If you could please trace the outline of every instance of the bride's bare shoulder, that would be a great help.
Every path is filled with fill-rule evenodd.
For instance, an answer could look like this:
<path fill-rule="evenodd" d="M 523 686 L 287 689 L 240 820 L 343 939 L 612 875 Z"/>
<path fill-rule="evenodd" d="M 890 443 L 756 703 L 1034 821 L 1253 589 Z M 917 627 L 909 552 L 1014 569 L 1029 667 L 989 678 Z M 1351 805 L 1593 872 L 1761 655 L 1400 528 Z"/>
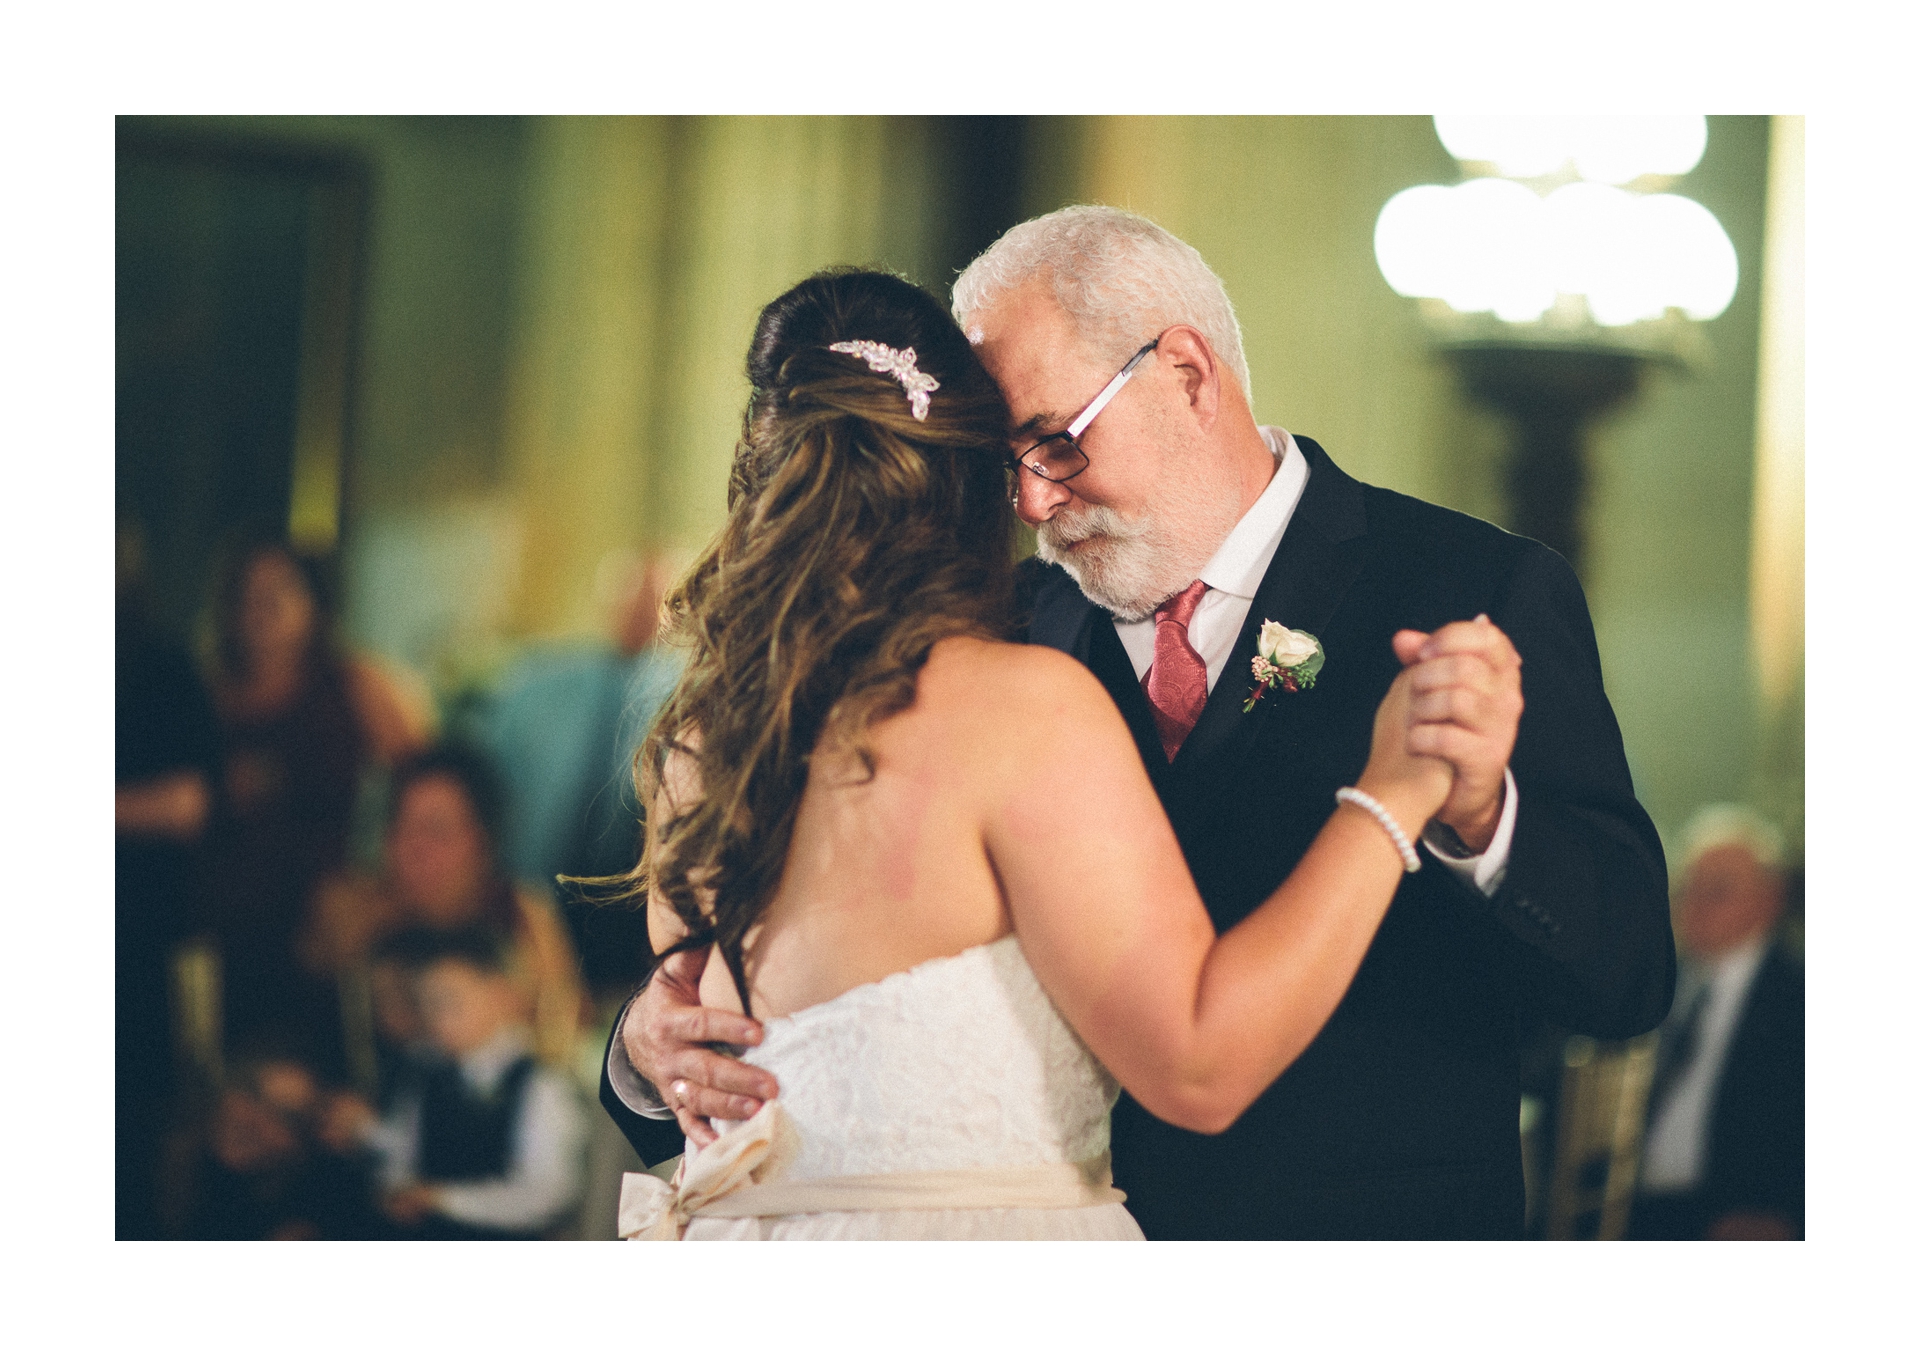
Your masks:
<path fill-rule="evenodd" d="M 919 700 L 949 716 L 972 717 L 1016 732 L 1038 721 L 1118 718 L 1109 695 L 1087 668 L 1070 656 L 1049 647 L 955 636 L 936 644 L 921 675 Z"/>

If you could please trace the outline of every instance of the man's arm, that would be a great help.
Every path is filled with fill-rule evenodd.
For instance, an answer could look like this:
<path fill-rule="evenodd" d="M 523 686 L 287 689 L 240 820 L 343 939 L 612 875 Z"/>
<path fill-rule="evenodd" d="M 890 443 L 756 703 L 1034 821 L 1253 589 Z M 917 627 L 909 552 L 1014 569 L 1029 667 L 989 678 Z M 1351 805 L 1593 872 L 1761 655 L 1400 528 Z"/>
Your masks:
<path fill-rule="evenodd" d="M 698 985 L 706 963 L 705 947 L 668 955 L 615 1021 L 603 1063 L 600 1101 L 644 1161 L 653 1165 L 682 1151 L 686 1137 L 703 1146 L 715 1137 L 708 1118 L 746 1119 L 758 1111 L 762 1102 L 778 1096 L 778 1082 L 771 1073 L 713 1051 L 712 1045 L 756 1046 L 764 1036 L 760 1024 L 745 1015 L 699 1006 Z M 621 1072 L 637 1075 L 638 1087 L 623 1077 L 616 1081 L 616 1063 L 626 1066 Z M 673 1120 L 660 1115 L 660 1108 L 670 1105 Z"/>
<path fill-rule="evenodd" d="M 621 1037 L 625 1022 L 644 990 L 644 986 L 620 1013 L 613 1026 L 603 1061 L 599 1097 L 600 1103 L 642 1160 L 651 1167 L 684 1151 L 684 1133 L 662 1102 L 657 1113 L 650 1108 L 634 1104 L 623 1098 L 614 1081 L 614 1060 L 627 1064 Z"/>
<path fill-rule="evenodd" d="M 1457 833 L 1439 820 L 1431 821 L 1421 840 L 1433 857 L 1457 879 L 1488 897 L 1495 895 L 1504 879 L 1519 807 L 1519 796 L 1510 771 L 1503 760 L 1503 802 L 1492 839 L 1484 851 L 1476 853 L 1462 841 Z"/>
<path fill-rule="evenodd" d="M 1530 1007 L 1547 1020 L 1590 1035 L 1623 1039 L 1655 1028 L 1670 1007 L 1676 971 L 1664 854 L 1653 824 L 1634 796 L 1620 732 L 1603 687 L 1599 655 L 1583 593 L 1570 567 L 1546 548 L 1527 547 L 1492 618 L 1524 658 L 1525 706 L 1509 766 L 1524 807 L 1516 818 L 1505 878 L 1491 901 L 1464 889 L 1459 896 L 1491 922 Z"/>
<path fill-rule="evenodd" d="M 1403 629 L 1391 641 L 1397 658 L 1409 669 L 1414 696 L 1410 712 L 1417 723 L 1409 735 L 1409 748 L 1448 760 L 1456 775 L 1447 801 L 1420 835 L 1429 852 L 1461 883 L 1491 898 L 1503 883 L 1520 801 L 1509 765 L 1523 708 L 1520 657 L 1508 637 L 1483 614 L 1468 622 L 1449 623 L 1431 634 Z"/>

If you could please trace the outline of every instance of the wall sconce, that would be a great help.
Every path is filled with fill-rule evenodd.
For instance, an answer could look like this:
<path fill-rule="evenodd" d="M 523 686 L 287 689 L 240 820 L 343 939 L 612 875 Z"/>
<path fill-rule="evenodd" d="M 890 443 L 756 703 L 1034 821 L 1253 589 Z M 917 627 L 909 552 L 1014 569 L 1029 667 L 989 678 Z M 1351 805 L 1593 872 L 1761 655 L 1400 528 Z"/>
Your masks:
<path fill-rule="evenodd" d="M 1466 176 L 1457 186 L 1421 185 L 1396 193 L 1383 207 L 1375 224 L 1375 255 L 1383 277 L 1397 293 L 1420 301 L 1422 319 L 1472 396 L 1514 419 L 1520 435 L 1507 475 L 1514 530 L 1547 543 L 1580 566 L 1585 429 L 1597 414 L 1631 397 L 1648 366 L 1692 364 L 1704 355 L 1699 323 L 1721 315 L 1738 289 L 1739 263 L 1728 235 L 1708 209 L 1667 189 L 1699 162 L 1708 140 L 1705 117 L 1439 117 L 1434 128 Z"/>

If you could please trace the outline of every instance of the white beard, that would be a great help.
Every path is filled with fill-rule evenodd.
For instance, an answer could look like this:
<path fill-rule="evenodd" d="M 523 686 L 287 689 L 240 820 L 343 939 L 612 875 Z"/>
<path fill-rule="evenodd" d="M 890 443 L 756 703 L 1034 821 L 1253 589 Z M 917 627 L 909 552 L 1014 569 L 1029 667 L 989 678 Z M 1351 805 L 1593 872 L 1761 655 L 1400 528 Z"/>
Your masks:
<path fill-rule="evenodd" d="M 1181 541 L 1175 513 L 1147 513 L 1130 521 L 1111 508 L 1094 506 L 1072 515 L 1061 514 L 1037 526 L 1037 553 L 1042 560 L 1062 566 L 1089 599 L 1125 622 L 1145 621 L 1168 598 L 1190 585 L 1234 524 L 1227 522 L 1215 535 L 1203 524 L 1199 536 L 1214 543 L 1201 549 Z"/>

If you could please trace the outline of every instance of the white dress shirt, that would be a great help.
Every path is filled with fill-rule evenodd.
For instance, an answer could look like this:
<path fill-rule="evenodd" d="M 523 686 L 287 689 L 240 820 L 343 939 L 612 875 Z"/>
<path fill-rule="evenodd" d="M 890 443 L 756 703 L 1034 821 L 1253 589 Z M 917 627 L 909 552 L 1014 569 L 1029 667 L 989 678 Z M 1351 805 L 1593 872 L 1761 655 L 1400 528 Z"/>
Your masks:
<path fill-rule="evenodd" d="M 1676 1075 L 1662 1107 L 1652 1109 L 1656 1117 L 1646 1137 L 1640 1188 L 1648 1194 L 1682 1193 L 1698 1187 L 1704 1175 L 1712 1106 L 1719 1081 L 1750 990 L 1770 940 L 1763 935 L 1722 956 L 1690 969 L 1675 997 L 1674 1011 L 1686 1011 L 1703 985 L 1709 990 L 1698 1023 L 1694 1057 Z"/>
<path fill-rule="evenodd" d="M 1209 585 L 1188 625 L 1188 638 L 1205 663 L 1209 694 L 1225 670 L 1255 597 L 1305 490 L 1309 473 L 1304 455 L 1285 429 L 1262 426 L 1259 433 L 1279 463 L 1269 483 L 1197 576 Z M 1504 878 L 1517 812 L 1518 792 L 1510 771 L 1506 775 L 1506 797 L 1494 837 L 1484 854 L 1458 856 L 1431 833 L 1424 840 L 1431 853 L 1458 877 L 1490 897 Z M 1154 658 L 1155 621 L 1151 617 L 1135 622 L 1114 621 L 1115 629 L 1132 662 L 1136 676 L 1144 682 Z"/>
<path fill-rule="evenodd" d="M 511 1135 L 507 1173 L 499 1180 L 440 1185 L 440 1214 L 464 1224 L 526 1234 L 551 1226 L 578 1200 L 582 1187 L 588 1126 L 572 1081 L 550 1068 L 539 1064 L 528 1078 Z M 367 1131 L 366 1142 L 379 1154 L 381 1186 L 389 1190 L 417 1182 L 421 1104 L 416 1095 L 402 1097 L 387 1117 Z M 490 1097 L 510 1068 L 532 1049 L 525 1029 L 511 1026 L 459 1061 L 460 1074 L 470 1089 Z"/>

